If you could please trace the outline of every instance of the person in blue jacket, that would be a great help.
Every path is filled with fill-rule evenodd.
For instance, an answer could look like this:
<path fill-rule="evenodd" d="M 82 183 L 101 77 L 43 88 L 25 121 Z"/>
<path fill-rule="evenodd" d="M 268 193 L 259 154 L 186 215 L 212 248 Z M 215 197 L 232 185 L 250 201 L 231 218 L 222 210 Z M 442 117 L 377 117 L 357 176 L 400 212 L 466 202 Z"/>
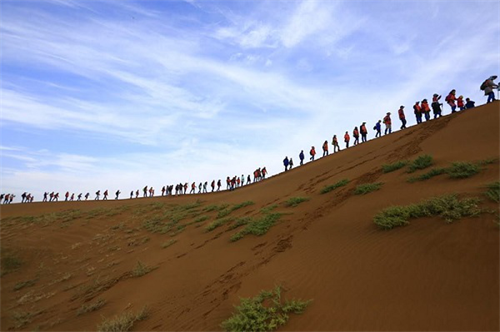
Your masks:
<path fill-rule="evenodd" d="M 474 108 L 475 106 L 475 102 L 471 100 L 469 99 L 471 98 L 466 98 L 465 110 L 466 109 Z"/>
<path fill-rule="evenodd" d="M 304 154 L 303 150 L 302 149 L 299 155 L 300 163 L 300 165 L 303 165 L 303 161 L 305 157 Z"/>
<path fill-rule="evenodd" d="M 375 138 L 380 137 L 381 135 L 381 120 L 379 120 L 376 124 L 373 129 L 377 131 L 376 132 Z"/>
<path fill-rule="evenodd" d="M 288 169 L 289 164 L 289 160 L 287 156 L 286 156 L 284 160 L 283 159 L 283 163 L 285 167 L 285 171 L 289 170 Z"/>

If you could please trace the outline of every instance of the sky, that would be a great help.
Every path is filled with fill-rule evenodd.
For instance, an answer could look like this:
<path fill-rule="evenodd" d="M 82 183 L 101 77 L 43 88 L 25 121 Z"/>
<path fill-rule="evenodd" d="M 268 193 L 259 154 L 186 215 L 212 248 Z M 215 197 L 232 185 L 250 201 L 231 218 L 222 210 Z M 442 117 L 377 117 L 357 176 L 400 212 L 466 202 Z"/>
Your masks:
<path fill-rule="evenodd" d="M 288 0 L 163 0 L 1 0 L 0 5 L 0 193 L 30 192 L 40 201 L 45 191 L 79 193 L 122 190 L 121 198 L 128 197 L 130 191 L 153 185 L 157 195 L 162 186 L 182 182 L 204 182 L 236 175 L 251 174 L 256 168 L 266 166 L 271 176 L 282 172 L 284 156 L 292 157 L 297 166 L 301 149 L 307 154 L 313 144 L 319 151 L 323 142 L 367 122 L 368 139 L 374 138 L 372 126 L 388 112 L 392 112 L 394 128 L 400 128 L 396 110 L 404 104 L 409 125 L 416 125 L 411 106 L 418 100 L 431 99 L 434 92 L 445 96 L 452 89 L 480 105 L 487 101 L 479 87 L 488 76 L 500 74 L 500 2 L 495 0 L 472 1 Z M 451 113 L 446 104 L 443 114 Z"/>

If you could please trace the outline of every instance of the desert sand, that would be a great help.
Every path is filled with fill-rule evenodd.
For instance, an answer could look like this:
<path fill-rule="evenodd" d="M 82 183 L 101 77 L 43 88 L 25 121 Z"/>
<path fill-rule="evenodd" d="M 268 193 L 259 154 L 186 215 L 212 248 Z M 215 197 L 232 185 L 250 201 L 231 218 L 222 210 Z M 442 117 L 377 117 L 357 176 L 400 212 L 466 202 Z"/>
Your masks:
<path fill-rule="evenodd" d="M 485 197 L 485 186 L 499 180 L 499 106 L 498 102 L 440 118 L 361 144 L 231 192 L 136 199 L 131 200 L 16 204 L 1 206 L 1 231 L 2 266 L 9 259 L 19 263 L 1 276 L 1 330 L 93 331 L 106 319 L 127 311 L 136 312 L 147 306 L 149 317 L 134 324 L 132 331 L 221 331 L 220 323 L 232 315 L 240 297 L 254 297 L 260 290 L 283 286 L 284 297 L 313 300 L 302 315 L 293 315 L 281 331 L 499 331 L 499 205 Z M 451 193 L 482 198 L 481 208 L 491 211 L 449 223 L 438 217 L 417 218 L 406 226 L 384 231 L 374 224 L 373 217 L 387 206 L 416 203 L 428 198 Z M 452 179 L 444 174 L 425 181 L 409 183 L 407 178 L 427 172 L 423 170 L 408 175 L 405 168 L 388 173 L 382 171 L 382 165 L 412 159 L 424 154 L 432 155 L 436 167 L 446 167 L 455 161 L 483 162 L 480 173 L 465 179 Z M 263 216 L 262 207 L 282 215 L 264 236 L 247 235 L 234 243 L 230 237 L 244 227 L 234 228 L 237 218 Z M 210 231 L 205 228 L 217 219 L 216 206 L 244 203 L 253 202 L 227 214 L 234 219 Z M 353 195 L 357 185 L 382 181 L 381 189 L 364 195 Z M 84 304 L 94 303 L 100 299 L 105 303 L 99 310 L 78 314 Z M 139 263 L 155 269 L 143 276 L 133 277 L 131 273 Z M 325 194 L 320 190 L 343 179 L 351 180 L 347 185 Z M 309 199 L 290 208 L 284 203 L 295 196 Z"/>

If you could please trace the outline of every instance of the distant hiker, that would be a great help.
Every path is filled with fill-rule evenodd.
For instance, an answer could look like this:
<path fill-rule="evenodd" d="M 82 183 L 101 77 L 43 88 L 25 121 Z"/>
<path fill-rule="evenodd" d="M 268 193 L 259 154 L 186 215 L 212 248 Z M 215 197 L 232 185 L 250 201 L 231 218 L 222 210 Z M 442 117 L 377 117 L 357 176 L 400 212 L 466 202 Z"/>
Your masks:
<path fill-rule="evenodd" d="M 287 156 L 286 156 L 283 161 L 283 164 L 285 168 L 285 172 L 288 170 L 289 160 Z"/>
<path fill-rule="evenodd" d="M 115 200 L 116 199 L 117 200 L 118 199 L 120 194 L 121 194 L 120 190 L 117 190 L 115 194 L 116 194 Z"/>
<path fill-rule="evenodd" d="M 95 200 L 99 200 L 100 194 L 100 190 L 99 190 L 95 193 L 96 195 Z"/>
<path fill-rule="evenodd" d="M 69 192 L 66 192 L 65 197 L 65 201 L 68 201 L 69 196 Z"/>
<path fill-rule="evenodd" d="M 390 118 L 391 113 L 389 112 L 388 111 L 386 115 L 383 120 L 383 121 L 385 125 L 385 130 L 384 135 L 390 134 L 392 133 L 392 129 L 391 124 L 392 124 L 391 117 Z"/>
<path fill-rule="evenodd" d="M 416 119 L 417 124 L 423 123 L 422 122 L 422 110 L 420 105 L 418 104 L 421 102 L 417 101 L 413 107 L 414 111 L 414 112 Z"/>
<path fill-rule="evenodd" d="M 165 196 L 164 195 L 166 191 L 166 187 L 164 185 L 161 190 L 162 193 L 161 196 Z"/>
<path fill-rule="evenodd" d="M 360 125 L 360 130 L 362 141 L 362 142 L 366 142 L 367 140 L 367 133 L 366 122 L 363 122 L 361 126 Z"/>
<path fill-rule="evenodd" d="M 196 184 L 194 181 L 191 185 L 191 189 L 190 194 L 195 194 Z"/>
<path fill-rule="evenodd" d="M 289 169 L 292 169 L 293 167 L 293 160 L 294 159 L 290 158 L 289 163 Z"/>
<path fill-rule="evenodd" d="M 265 165 L 262 169 L 262 178 L 265 179 L 267 175 L 267 173 L 268 173 L 266 168 Z"/>
<path fill-rule="evenodd" d="M 498 88 L 498 84 L 495 84 L 494 81 L 497 77 L 498 76 L 495 75 L 491 76 L 483 82 L 480 88 L 480 89 L 484 91 L 484 96 L 488 96 L 487 101 L 487 103 L 489 103 L 496 100 L 495 97 L 494 88 Z"/>
<path fill-rule="evenodd" d="M 21 195 L 22 201 L 21 199 L 21 203 L 25 203 L 23 202 L 25 201 L 27 197 L 27 193 L 26 192 L 22 192 L 24 193 Z"/>
<path fill-rule="evenodd" d="M 457 100 L 457 106 L 461 111 L 465 110 L 465 104 L 463 98 L 463 97 L 464 96 L 460 95 Z"/>
<path fill-rule="evenodd" d="M 244 186 L 245 180 L 244 174 L 242 174 L 241 179 L 241 186 Z"/>
<path fill-rule="evenodd" d="M 432 103 L 431 105 L 433 110 L 434 118 L 435 120 L 437 117 L 441 117 L 442 110 L 441 109 L 442 104 L 438 102 L 440 101 L 441 95 L 438 95 L 436 92 L 433 96 Z"/>
<path fill-rule="evenodd" d="M 10 194 L 6 193 L 8 194 L 5 194 L 3 204 L 8 204 L 10 198 Z"/>
<path fill-rule="evenodd" d="M 398 111 L 399 118 L 402 123 L 402 124 L 400 128 L 402 131 L 402 129 L 406 129 L 406 123 L 407 123 L 404 112 L 404 107 L 405 106 L 401 105 Z"/>
<path fill-rule="evenodd" d="M 466 102 L 465 107 L 467 109 L 474 108 L 475 106 L 475 102 L 471 100 L 469 99 L 471 98 L 466 98 Z"/>
<path fill-rule="evenodd" d="M 329 153 L 328 148 L 328 144 L 327 140 L 325 140 L 322 146 L 323 153 L 323 157 L 327 156 Z"/>
<path fill-rule="evenodd" d="M 334 153 L 338 151 L 336 150 L 340 151 L 340 146 L 339 148 L 338 140 L 336 135 L 333 135 L 332 141 L 333 151 Z"/>
<path fill-rule="evenodd" d="M 214 192 L 215 188 L 215 181 L 214 179 L 211 183 L 211 192 Z"/>
<path fill-rule="evenodd" d="M 455 113 L 456 111 L 456 103 L 455 105 L 456 97 L 456 90 L 454 89 L 450 91 L 450 92 L 445 99 L 445 100 L 448 104 L 450 107 L 452 111 L 451 113 Z"/>
<path fill-rule="evenodd" d="M 430 108 L 427 99 L 423 99 L 421 103 L 421 106 L 422 112 L 427 122 L 428 121 L 430 120 Z"/>
<path fill-rule="evenodd" d="M 251 178 L 250 173 L 247 177 L 247 184 L 250 184 L 251 182 Z"/>
<path fill-rule="evenodd" d="M 133 189 L 130 193 L 130 199 L 133 199 L 134 192 Z"/>
<path fill-rule="evenodd" d="M 77 197 L 77 201 L 81 201 L 82 193 L 79 193 Z"/>
<path fill-rule="evenodd" d="M 303 165 L 304 155 L 304 153 L 302 149 L 301 152 L 299 154 L 300 165 Z"/>
<path fill-rule="evenodd" d="M 375 138 L 380 137 L 381 135 L 381 122 L 383 121 L 379 120 L 376 124 L 373 129 L 377 131 L 376 132 Z"/>
<path fill-rule="evenodd" d="M 104 198 L 103 196 L 103 200 L 107 200 L 108 192 L 108 190 L 104 190 L 106 191 L 103 193 Z"/>
<path fill-rule="evenodd" d="M 87 201 L 90 195 L 88 191 L 85 195 L 85 200 Z"/>
<path fill-rule="evenodd" d="M 354 139 L 353 144 L 355 147 L 358 143 L 359 145 L 359 132 L 358 127 L 355 127 L 353 131 L 353 135 Z"/>
<path fill-rule="evenodd" d="M 74 201 L 74 197 L 75 195 L 76 194 L 72 193 L 70 199 L 70 201 Z"/>
<path fill-rule="evenodd" d="M 137 188 L 135 195 L 136 195 L 135 198 L 138 198 L 139 196 L 139 191 Z"/>
<path fill-rule="evenodd" d="M 315 148 L 316 147 L 312 146 L 310 152 L 310 157 L 311 155 L 310 160 L 313 161 L 314 161 L 315 155 L 316 153 Z"/>
<path fill-rule="evenodd" d="M 183 190 L 184 188 L 184 194 L 186 194 L 188 186 L 188 185 L 187 181 L 184 185 Z"/>
<path fill-rule="evenodd" d="M 44 192 L 43 198 L 42 202 L 47 202 L 48 194 L 48 192 Z"/>
<path fill-rule="evenodd" d="M 198 188 L 198 193 L 199 195 L 202 191 L 202 184 L 203 186 L 202 182 L 200 182 Z"/>
<path fill-rule="evenodd" d="M 153 197 L 154 195 L 154 191 L 153 187 L 150 187 L 149 192 L 149 197 Z"/>
<path fill-rule="evenodd" d="M 344 141 L 346 144 L 346 148 L 350 147 L 349 146 L 350 137 L 348 133 L 348 131 L 346 131 L 344 137 Z"/>
<path fill-rule="evenodd" d="M 145 186 L 143 189 L 143 197 L 147 197 L 148 190 L 148 186 Z"/>
<path fill-rule="evenodd" d="M 221 180 L 220 178 L 217 182 L 217 191 L 220 191 L 221 184 Z"/>
<path fill-rule="evenodd" d="M 207 188 L 208 184 L 207 180 L 203 185 L 203 193 L 207 193 Z"/>

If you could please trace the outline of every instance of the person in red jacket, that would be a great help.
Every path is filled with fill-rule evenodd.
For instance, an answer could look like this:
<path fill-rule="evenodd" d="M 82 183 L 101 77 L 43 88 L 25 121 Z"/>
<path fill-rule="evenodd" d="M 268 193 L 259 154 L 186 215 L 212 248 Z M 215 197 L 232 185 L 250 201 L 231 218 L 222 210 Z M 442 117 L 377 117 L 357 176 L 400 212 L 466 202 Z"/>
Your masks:
<path fill-rule="evenodd" d="M 354 139 L 353 145 L 356 146 L 358 143 L 359 145 L 359 134 L 358 127 L 355 127 L 353 131 L 353 135 Z"/>
<path fill-rule="evenodd" d="M 427 99 L 423 99 L 421 103 L 422 113 L 424 114 L 426 121 L 429 121 L 430 119 L 430 107 L 428 103 Z"/>
<path fill-rule="evenodd" d="M 457 106 L 461 111 L 465 110 L 465 104 L 463 98 L 463 97 L 464 96 L 460 95 L 457 100 Z"/>
<path fill-rule="evenodd" d="M 401 131 L 402 129 L 406 129 L 406 123 L 407 123 L 404 112 L 404 107 L 405 106 L 401 105 L 399 110 L 398 111 L 399 118 L 402 123 L 402 126 L 400 127 Z"/>
<path fill-rule="evenodd" d="M 316 152 L 315 153 L 315 148 L 316 147 L 312 146 L 310 152 L 310 157 L 311 155 L 310 160 L 313 161 L 314 161 L 315 156 Z"/>
<path fill-rule="evenodd" d="M 333 151 L 334 153 L 338 151 L 336 150 L 340 151 L 340 149 L 336 135 L 334 135 L 332 139 Z"/>
<path fill-rule="evenodd" d="M 383 123 L 384 123 L 386 127 L 384 133 L 384 135 L 391 134 L 392 130 L 392 125 L 391 116 L 390 118 L 391 113 L 389 112 L 387 112 L 385 117 L 383 119 Z"/>
<path fill-rule="evenodd" d="M 456 112 L 456 103 L 455 105 L 456 97 L 456 90 L 454 89 L 452 90 L 451 90 L 447 97 L 446 96 L 445 100 L 451 108 L 453 114 L 454 113 Z"/>
<path fill-rule="evenodd" d="M 363 122 L 361 126 L 360 125 L 360 130 L 362 141 L 362 142 L 366 142 L 367 140 L 367 130 L 365 124 L 366 126 L 366 122 Z"/>
<path fill-rule="evenodd" d="M 350 147 L 349 146 L 350 137 L 348 133 L 348 132 L 347 130 L 344 136 L 344 140 L 346 144 L 346 148 Z"/>
<path fill-rule="evenodd" d="M 322 147 L 323 151 L 323 157 L 328 155 L 329 153 L 328 148 L 328 144 L 327 140 L 325 140 Z"/>

